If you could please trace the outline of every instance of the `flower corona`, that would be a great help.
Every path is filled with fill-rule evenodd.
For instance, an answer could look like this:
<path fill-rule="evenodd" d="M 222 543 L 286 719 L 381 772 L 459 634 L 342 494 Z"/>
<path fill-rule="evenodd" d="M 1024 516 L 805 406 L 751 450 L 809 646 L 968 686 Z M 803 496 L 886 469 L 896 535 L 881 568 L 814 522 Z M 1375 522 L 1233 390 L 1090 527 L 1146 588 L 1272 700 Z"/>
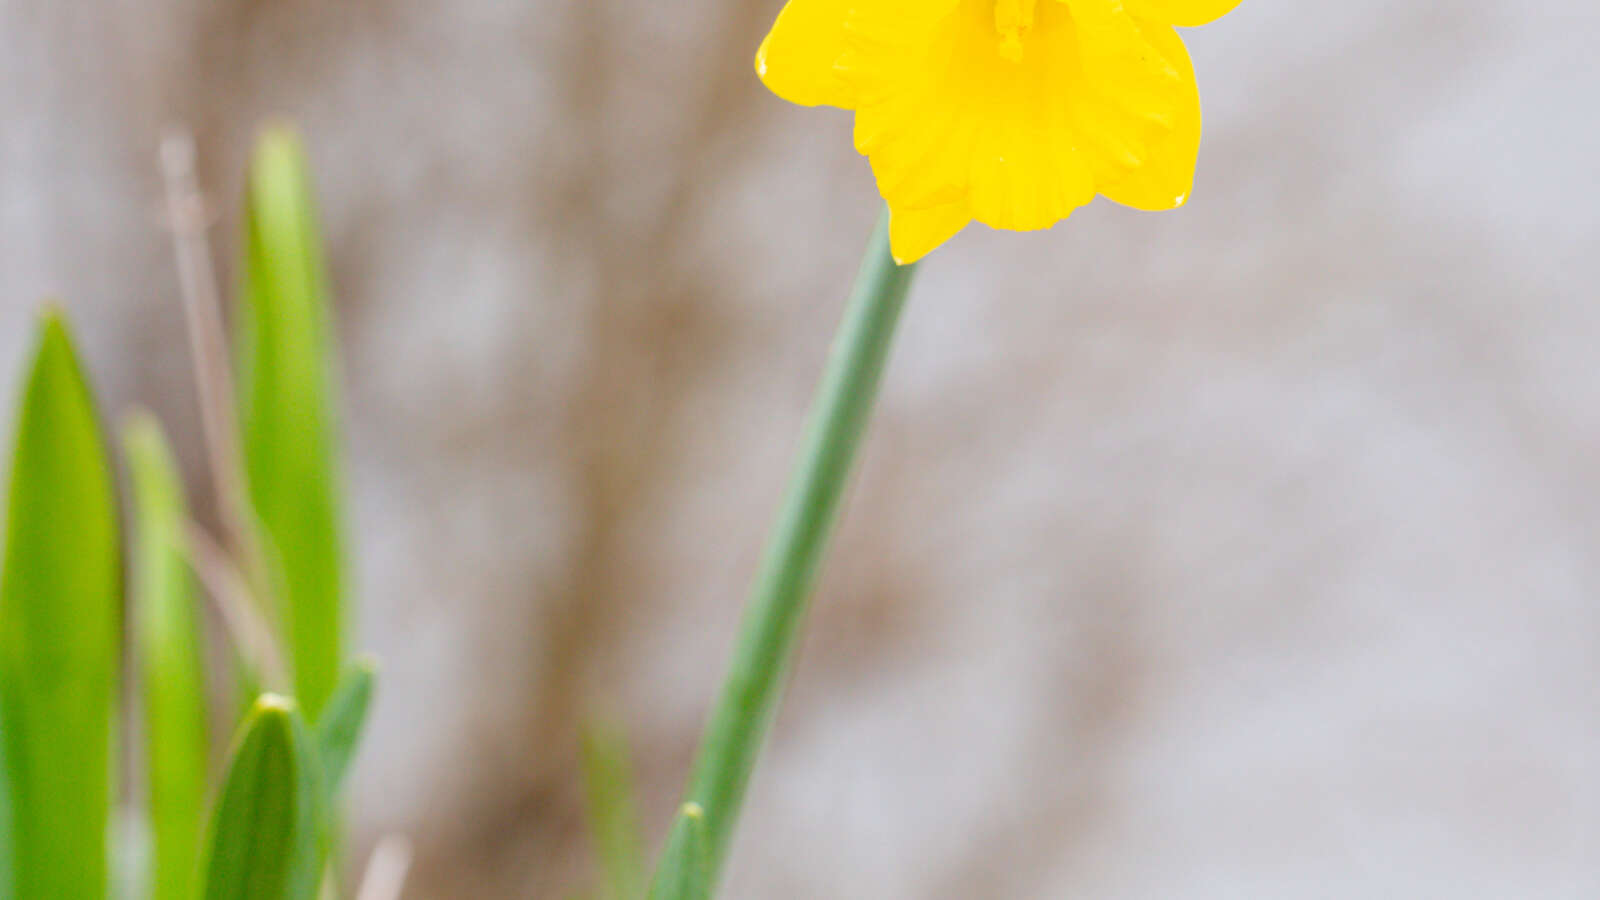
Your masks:
<path fill-rule="evenodd" d="M 830 105 L 855 111 L 855 145 L 868 158 L 890 212 L 893 255 L 903 264 L 918 260 L 974 220 L 1009 231 L 1050 228 L 1098 194 L 1139 209 L 1170 209 L 1184 204 L 1190 192 L 1201 133 L 1200 103 L 1191 60 L 1174 27 L 1202 25 L 1227 13 L 1239 0 L 789 0 L 757 54 L 756 68 L 764 83 L 779 96 L 801 105 Z"/>

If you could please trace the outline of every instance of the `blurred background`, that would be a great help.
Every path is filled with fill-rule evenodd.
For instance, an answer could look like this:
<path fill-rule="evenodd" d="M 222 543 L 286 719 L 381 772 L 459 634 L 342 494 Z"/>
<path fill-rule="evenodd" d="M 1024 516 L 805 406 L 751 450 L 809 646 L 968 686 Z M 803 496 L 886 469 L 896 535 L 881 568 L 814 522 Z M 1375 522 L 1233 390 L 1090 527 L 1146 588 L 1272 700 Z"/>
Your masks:
<path fill-rule="evenodd" d="M 1234 15 L 1188 35 L 1207 105 L 1208 133 L 1193 201 L 1180 213 L 1138 214 L 1101 201 L 1050 232 L 1016 237 L 973 228 L 924 264 L 864 462 L 775 739 L 754 785 L 725 896 L 732 898 L 967 898 L 1600 897 L 1600 297 L 1599 11 L 1592 1 L 1245 3 Z M 76 319 L 109 416 L 143 403 L 169 423 L 202 502 L 207 482 L 156 154 L 164 128 L 182 123 L 198 135 L 220 266 L 232 269 L 243 162 L 264 117 L 291 116 L 311 147 L 339 311 L 361 645 L 384 659 L 382 694 L 352 788 L 355 857 L 394 830 L 418 847 L 409 898 L 564 898 L 591 880 L 577 769 L 577 720 L 595 706 L 629 727 L 653 838 L 672 811 L 850 279 L 879 204 L 842 112 L 792 108 L 763 92 L 749 62 L 779 0 L 344 0 L 0 0 L 0 396 L 14 393 L 33 308 L 58 296 Z"/>

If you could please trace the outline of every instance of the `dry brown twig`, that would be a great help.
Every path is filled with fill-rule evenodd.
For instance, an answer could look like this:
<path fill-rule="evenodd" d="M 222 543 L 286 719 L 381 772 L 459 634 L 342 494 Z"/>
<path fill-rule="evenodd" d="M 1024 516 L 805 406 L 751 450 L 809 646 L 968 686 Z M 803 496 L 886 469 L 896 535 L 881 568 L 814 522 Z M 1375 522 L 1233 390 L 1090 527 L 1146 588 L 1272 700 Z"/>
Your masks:
<path fill-rule="evenodd" d="M 271 686 L 283 689 L 288 685 L 288 669 L 283 655 L 266 620 L 255 603 L 247 580 L 223 547 L 197 524 L 191 523 L 186 533 L 185 548 L 191 566 L 213 600 L 225 627 L 244 656 Z"/>
<path fill-rule="evenodd" d="M 390 834 L 381 839 L 370 856 L 357 895 L 357 900 L 400 900 L 413 858 L 413 847 L 408 838 L 399 834 Z"/>

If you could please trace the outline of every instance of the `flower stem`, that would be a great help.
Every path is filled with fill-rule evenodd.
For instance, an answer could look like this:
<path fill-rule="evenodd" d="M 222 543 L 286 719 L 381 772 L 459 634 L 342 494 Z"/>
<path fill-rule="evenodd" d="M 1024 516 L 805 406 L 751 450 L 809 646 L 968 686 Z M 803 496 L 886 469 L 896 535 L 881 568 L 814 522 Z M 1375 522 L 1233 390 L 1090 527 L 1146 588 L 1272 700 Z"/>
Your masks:
<path fill-rule="evenodd" d="M 886 214 L 871 238 L 811 413 L 797 463 L 764 554 L 726 678 L 703 738 L 684 803 L 703 811 L 703 823 L 690 823 L 681 815 L 673 827 L 650 896 L 651 900 L 680 900 L 673 878 L 664 876 L 687 865 L 705 865 L 707 891 L 714 893 L 752 771 L 775 714 L 806 609 L 840 506 L 840 501 L 869 417 L 915 267 L 897 265 L 890 254 Z M 693 840 L 690 825 L 703 832 L 703 840 Z"/>

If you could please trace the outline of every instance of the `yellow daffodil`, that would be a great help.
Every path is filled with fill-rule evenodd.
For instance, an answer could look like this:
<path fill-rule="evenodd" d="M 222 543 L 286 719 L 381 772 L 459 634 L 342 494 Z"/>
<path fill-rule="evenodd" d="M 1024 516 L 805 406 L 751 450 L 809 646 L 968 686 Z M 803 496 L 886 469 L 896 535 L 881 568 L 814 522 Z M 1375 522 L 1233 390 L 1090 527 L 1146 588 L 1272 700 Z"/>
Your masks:
<path fill-rule="evenodd" d="M 855 110 L 855 147 L 868 157 L 891 214 L 891 243 L 897 262 L 918 260 L 974 220 L 1001 229 L 1032 230 L 1051 227 L 1098 194 L 1139 209 L 1171 209 L 1185 203 L 1191 188 L 1201 132 L 1201 109 L 1192 64 L 1174 26 L 1198 26 L 1228 13 L 1240 0 L 789 0 L 756 56 L 757 72 L 775 94 L 801 105 L 828 105 Z"/>

